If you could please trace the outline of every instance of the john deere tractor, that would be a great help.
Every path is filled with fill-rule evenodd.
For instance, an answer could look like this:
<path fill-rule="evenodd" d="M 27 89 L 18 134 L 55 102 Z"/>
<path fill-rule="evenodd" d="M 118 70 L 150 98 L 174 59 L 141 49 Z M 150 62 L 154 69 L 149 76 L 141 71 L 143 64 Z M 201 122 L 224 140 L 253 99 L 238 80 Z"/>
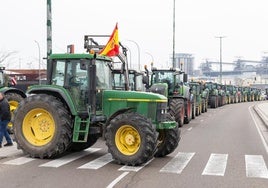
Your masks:
<path fill-rule="evenodd" d="M 114 89 L 117 90 L 127 90 L 127 87 L 129 87 L 129 90 L 136 91 L 144 91 L 146 90 L 143 82 L 144 75 L 145 74 L 141 72 L 133 69 L 129 70 L 128 71 L 129 81 L 128 86 L 126 86 L 125 75 L 124 70 L 118 69 L 113 69 L 114 86 Z"/>
<path fill-rule="evenodd" d="M 180 71 L 176 69 L 170 68 L 172 69 L 162 69 L 152 68 L 151 78 L 150 80 L 150 84 L 147 85 L 148 90 L 152 92 L 161 94 L 167 97 L 168 99 L 168 103 L 170 114 L 175 117 L 175 119 L 178 123 L 180 127 L 185 123 L 189 123 L 192 118 L 192 99 L 191 95 L 190 88 L 187 84 L 186 86 L 187 79 L 187 75 Z M 146 67 L 146 72 L 148 73 L 149 72 Z"/>
<path fill-rule="evenodd" d="M 84 54 L 53 54 L 49 56 L 47 64 L 47 85 L 37 85 L 30 87 L 27 91 L 28 97 L 22 101 L 15 113 L 13 121 L 15 137 L 19 148 L 32 157 L 43 158 L 53 158 L 61 155 L 66 151 L 79 151 L 91 147 L 101 137 L 105 138 L 107 147 L 116 163 L 128 165 L 140 165 L 150 160 L 153 156 L 160 157 L 167 155 L 175 150 L 178 145 L 180 138 L 180 134 L 177 123 L 173 119 L 168 112 L 167 99 L 165 96 L 153 93 L 130 91 L 112 90 L 113 86 L 112 74 L 113 64 L 112 59 L 108 57 L 90 53 Z"/>
<path fill-rule="evenodd" d="M 208 102 L 208 94 L 207 90 L 204 89 L 204 85 L 199 81 L 193 81 L 193 80 L 189 82 L 189 85 L 191 89 L 192 95 L 193 93 L 193 97 L 194 103 L 193 101 L 192 117 L 194 120 L 195 116 L 199 116 L 202 113 L 207 112 Z"/>
<path fill-rule="evenodd" d="M 13 88 L 14 83 L 12 84 L 11 80 L 10 80 L 8 75 L 3 71 L 5 71 L 5 67 L 0 66 L 0 92 L 4 93 L 4 94 L 8 101 L 10 106 L 11 115 L 13 116 L 14 112 L 18 106 L 21 100 L 26 97 L 26 94 L 21 90 L 14 87 Z M 13 133 L 13 127 L 11 121 L 8 125 L 8 131 L 9 133 Z"/>
<path fill-rule="evenodd" d="M 213 82 L 206 82 L 205 85 L 205 87 L 209 93 L 209 98 L 208 103 L 211 109 L 212 108 L 216 108 L 218 107 L 219 93 L 217 86 L 217 83 Z"/>

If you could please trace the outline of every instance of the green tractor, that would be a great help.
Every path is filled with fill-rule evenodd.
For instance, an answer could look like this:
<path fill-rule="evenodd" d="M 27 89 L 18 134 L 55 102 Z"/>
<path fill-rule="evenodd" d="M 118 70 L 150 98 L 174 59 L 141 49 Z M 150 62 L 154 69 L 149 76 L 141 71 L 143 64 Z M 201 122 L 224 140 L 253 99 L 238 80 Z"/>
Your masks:
<path fill-rule="evenodd" d="M 125 75 L 124 71 L 121 69 L 113 69 L 112 72 L 113 72 L 114 84 L 114 89 L 117 90 L 124 90 L 139 91 L 143 91 L 147 90 L 145 88 L 143 78 L 144 80 L 144 73 L 138 71 L 133 69 L 134 70 L 128 70 L 129 82 L 128 86 L 126 86 Z M 129 87 L 128 89 L 126 88 Z"/>
<path fill-rule="evenodd" d="M 226 104 L 226 97 L 227 99 L 225 89 L 225 85 L 221 84 L 217 84 L 217 87 L 219 96 L 218 103 L 218 107 L 222 106 Z"/>
<path fill-rule="evenodd" d="M 261 99 L 261 89 L 256 88 L 252 88 L 254 97 L 254 101 L 260 101 Z"/>
<path fill-rule="evenodd" d="M 153 93 L 131 91 L 113 90 L 113 79 L 112 75 L 113 63 L 111 58 L 94 54 L 86 54 L 53 54 L 49 56 L 47 64 L 47 85 L 32 85 L 27 91 L 28 97 L 22 100 L 14 115 L 13 121 L 14 125 L 14 134 L 19 148 L 32 157 L 41 158 L 54 158 L 59 156 L 68 151 L 80 151 L 90 147 L 101 137 L 105 138 L 106 144 L 115 162 L 122 164 L 135 166 L 145 163 L 153 157 L 162 157 L 169 154 L 175 150 L 178 145 L 180 138 L 180 131 L 177 124 L 167 111 L 167 99 L 165 96 Z"/>
<path fill-rule="evenodd" d="M 193 101 L 194 99 L 192 110 L 192 119 L 196 118 L 195 117 L 195 116 L 199 116 L 202 113 L 207 112 L 208 104 L 208 94 L 207 90 L 204 89 L 204 85 L 199 81 L 191 81 L 190 80 L 189 85 L 191 89 L 191 93 L 193 94 Z"/>
<path fill-rule="evenodd" d="M 246 102 L 244 100 L 243 87 L 241 86 L 237 86 L 238 100 L 240 102 Z"/>
<path fill-rule="evenodd" d="M 188 124 L 192 118 L 192 99 L 191 95 L 190 88 L 187 84 L 187 75 L 180 71 L 172 68 L 170 69 L 162 69 L 152 68 L 151 73 L 150 83 L 146 85 L 147 90 L 152 92 L 161 94 L 167 97 L 168 101 L 169 111 L 172 116 L 174 116 L 180 127 L 184 124 Z M 146 72 L 149 78 L 149 72 L 146 66 L 145 68 Z"/>
<path fill-rule="evenodd" d="M 213 82 L 209 82 L 211 81 L 205 83 L 205 87 L 209 94 L 209 97 L 208 104 L 210 107 L 211 108 L 216 108 L 218 107 L 219 93 L 217 85 L 217 83 Z"/>
<path fill-rule="evenodd" d="M 237 99 L 239 98 L 238 95 L 238 88 L 236 86 L 232 85 L 227 85 L 225 86 L 227 91 L 228 91 L 229 95 L 230 104 L 231 103 L 238 103 L 239 100 Z"/>
<path fill-rule="evenodd" d="M 244 86 L 243 89 L 244 101 L 246 102 L 250 102 L 252 100 L 251 93 L 251 88 L 248 86 Z"/>
<path fill-rule="evenodd" d="M 23 100 L 25 97 L 26 99 L 26 94 L 21 90 L 14 87 L 12 87 L 16 84 L 12 82 L 7 74 L 5 74 L 5 67 L 0 66 L 0 92 L 4 93 L 4 94 L 8 101 L 9 102 L 11 115 L 13 118 L 14 112 L 17 108 L 21 100 Z M 13 133 L 13 126 L 11 122 L 8 125 L 8 131 L 9 133 Z"/>
<path fill-rule="evenodd" d="M 201 115 L 202 107 L 201 89 L 201 86 L 199 82 L 194 81 L 190 81 L 189 84 L 191 91 L 192 95 L 193 93 L 192 114 L 192 119 L 193 119 L 197 116 Z"/>

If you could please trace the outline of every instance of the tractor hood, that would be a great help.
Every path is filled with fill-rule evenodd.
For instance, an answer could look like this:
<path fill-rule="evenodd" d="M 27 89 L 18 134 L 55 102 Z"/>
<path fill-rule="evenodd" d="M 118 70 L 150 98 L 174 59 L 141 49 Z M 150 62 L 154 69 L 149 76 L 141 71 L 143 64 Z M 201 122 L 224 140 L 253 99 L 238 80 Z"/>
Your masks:
<path fill-rule="evenodd" d="M 129 91 L 111 90 L 104 90 L 103 93 L 104 98 L 109 101 L 119 101 L 138 102 L 167 102 L 167 98 L 165 96 L 158 94 L 150 92 L 143 92 Z"/>

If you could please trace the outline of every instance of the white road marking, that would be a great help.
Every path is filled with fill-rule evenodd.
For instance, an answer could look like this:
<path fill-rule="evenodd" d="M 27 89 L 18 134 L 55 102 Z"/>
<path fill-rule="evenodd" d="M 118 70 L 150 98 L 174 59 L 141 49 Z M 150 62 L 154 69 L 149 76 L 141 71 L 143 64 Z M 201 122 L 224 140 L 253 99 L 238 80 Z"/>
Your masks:
<path fill-rule="evenodd" d="M 209 159 L 204 170 L 203 169 L 202 175 L 211 175 L 220 176 L 224 176 L 225 171 L 227 163 L 228 155 L 229 154 L 211 154 Z"/>
<path fill-rule="evenodd" d="M 132 171 L 137 172 L 147 165 L 152 161 L 154 160 L 154 158 L 150 160 L 144 164 L 140 166 L 128 166 L 126 165 L 122 167 L 119 169 L 117 170 L 122 171 Z"/>
<path fill-rule="evenodd" d="M 95 152 L 101 149 L 102 148 L 91 148 L 84 150 L 84 151 L 73 153 L 69 155 L 64 156 L 58 159 L 53 160 L 49 162 L 45 163 L 41 165 L 38 166 L 41 167 L 54 167 L 56 168 L 71 162 L 75 160 L 83 157 L 90 154 Z"/>
<path fill-rule="evenodd" d="M 246 175 L 247 177 L 264 178 L 268 179 L 268 171 L 265 162 L 263 158 L 263 156 L 259 155 L 245 155 L 246 171 Z"/>
<path fill-rule="evenodd" d="M 113 161 L 112 156 L 110 153 L 107 154 L 94 160 L 79 167 L 77 168 L 80 169 L 98 169 L 104 166 L 112 161 Z"/>
<path fill-rule="evenodd" d="M 22 157 L 12 160 L 4 162 L 3 164 L 16 165 L 22 165 L 32 161 L 36 159 L 35 158 L 25 157 Z"/>
<path fill-rule="evenodd" d="M 122 179 L 127 175 L 128 175 L 129 172 L 125 172 L 123 173 L 108 185 L 106 188 L 113 188 L 114 186 L 115 185 Z"/>
<path fill-rule="evenodd" d="M 192 127 L 191 127 L 186 130 L 190 131 L 192 130 Z"/>
<path fill-rule="evenodd" d="M 184 153 L 180 152 L 161 169 L 160 172 L 171 173 L 175 173 L 180 174 L 187 165 L 192 158 L 195 154 L 196 153 Z"/>

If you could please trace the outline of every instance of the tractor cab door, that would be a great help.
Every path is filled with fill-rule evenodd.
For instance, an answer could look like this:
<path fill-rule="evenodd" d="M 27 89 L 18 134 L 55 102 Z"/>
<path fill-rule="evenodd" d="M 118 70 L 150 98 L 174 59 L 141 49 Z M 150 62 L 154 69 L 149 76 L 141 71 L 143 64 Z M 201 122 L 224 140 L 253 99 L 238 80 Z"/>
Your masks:
<path fill-rule="evenodd" d="M 101 111 L 102 111 L 102 100 L 103 92 L 106 90 L 112 90 L 114 87 L 114 82 L 111 67 L 111 62 L 107 61 L 97 60 L 95 61 L 96 67 L 96 109 L 97 113 Z"/>
<path fill-rule="evenodd" d="M 52 78 L 52 84 L 64 87 L 70 94 L 78 111 L 86 111 L 87 109 L 88 95 L 88 71 L 80 66 L 80 60 L 59 60 L 53 64 L 54 68 L 53 67 Z"/>

